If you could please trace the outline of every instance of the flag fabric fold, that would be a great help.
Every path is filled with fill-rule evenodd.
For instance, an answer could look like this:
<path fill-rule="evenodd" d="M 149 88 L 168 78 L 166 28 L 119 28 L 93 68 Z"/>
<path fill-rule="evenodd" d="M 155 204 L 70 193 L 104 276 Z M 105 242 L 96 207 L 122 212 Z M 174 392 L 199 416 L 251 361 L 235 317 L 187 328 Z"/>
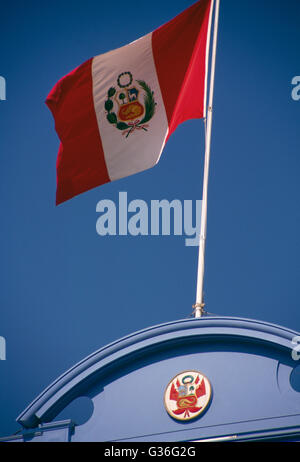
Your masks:
<path fill-rule="evenodd" d="M 200 0 L 167 23 L 136 41 L 117 49 L 90 59 L 58 81 L 48 96 L 46 102 L 54 117 L 56 130 L 60 140 L 60 145 L 57 160 L 57 184 L 56 203 L 59 204 L 79 194 L 105 183 L 125 177 L 153 167 L 159 160 L 166 141 L 179 124 L 189 119 L 205 117 L 207 68 L 212 4 L 212 0 Z"/>

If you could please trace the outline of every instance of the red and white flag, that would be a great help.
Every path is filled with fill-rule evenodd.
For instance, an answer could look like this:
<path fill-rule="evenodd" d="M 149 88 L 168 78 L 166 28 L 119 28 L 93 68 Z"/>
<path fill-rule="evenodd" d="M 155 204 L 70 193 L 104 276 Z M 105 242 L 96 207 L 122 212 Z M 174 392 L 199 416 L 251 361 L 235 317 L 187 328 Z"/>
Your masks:
<path fill-rule="evenodd" d="M 212 0 L 200 0 L 170 21 L 151 33 L 125 46 L 90 59 L 58 81 L 48 96 L 46 102 L 54 117 L 56 130 L 61 141 L 57 161 L 57 187 L 56 204 L 61 203 L 81 193 L 105 183 L 125 177 L 152 167 L 158 162 L 167 139 L 180 123 L 193 118 L 205 117 L 209 37 L 211 21 Z"/>

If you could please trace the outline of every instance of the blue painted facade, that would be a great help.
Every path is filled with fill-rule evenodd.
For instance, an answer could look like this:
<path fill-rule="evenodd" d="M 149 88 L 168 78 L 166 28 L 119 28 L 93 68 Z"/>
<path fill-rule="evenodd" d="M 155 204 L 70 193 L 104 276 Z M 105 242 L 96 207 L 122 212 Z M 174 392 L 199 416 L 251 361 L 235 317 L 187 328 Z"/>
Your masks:
<path fill-rule="evenodd" d="M 285 440 L 300 440 L 300 392 L 293 387 L 290 380 L 292 372 L 299 366 L 299 362 L 292 358 L 293 339 L 299 333 L 269 323 L 246 319 L 223 317 L 204 317 L 199 319 L 176 321 L 145 329 L 117 341 L 97 351 L 83 360 L 61 376 L 39 395 L 17 418 L 22 427 L 22 433 L 2 440 L 9 441 L 105 441 L 133 442 L 156 441 L 193 441 L 217 438 L 228 440 L 241 441 L 277 438 Z M 179 373 L 186 370 L 198 370 L 208 378 L 212 387 L 212 397 L 208 408 L 197 419 L 186 422 L 176 421 L 169 416 L 164 407 L 164 391 L 170 380 Z M 71 420 L 54 421 L 58 414 L 72 402 L 83 395 L 92 401 L 92 413 L 85 423 L 78 425 Z"/>

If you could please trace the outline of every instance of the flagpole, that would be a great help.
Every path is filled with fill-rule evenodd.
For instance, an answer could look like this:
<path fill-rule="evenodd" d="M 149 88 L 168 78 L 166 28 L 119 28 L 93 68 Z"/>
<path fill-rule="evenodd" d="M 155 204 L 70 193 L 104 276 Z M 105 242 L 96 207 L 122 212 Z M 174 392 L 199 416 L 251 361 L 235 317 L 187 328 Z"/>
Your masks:
<path fill-rule="evenodd" d="M 209 100 L 207 112 L 205 142 L 205 154 L 204 167 L 203 188 L 200 231 L 199 242 L 198 271 L 197 274 L 197 283 L 196 302 L 194 306 L 193 305 L 195 318 L 199 318 L 202 316 L 204 307 L 203 285 L 204 281 L 205 249 L 207 221 L 207 193 L 208 187 L 209 167 L 211 143 L 212 117 L 214 88 L 215 73 L 217 42 L 218 32 L 219 12 L 220 0 L 216 0 L 215 9 L 213 43 L 211 63 L 210 86 Z"/>

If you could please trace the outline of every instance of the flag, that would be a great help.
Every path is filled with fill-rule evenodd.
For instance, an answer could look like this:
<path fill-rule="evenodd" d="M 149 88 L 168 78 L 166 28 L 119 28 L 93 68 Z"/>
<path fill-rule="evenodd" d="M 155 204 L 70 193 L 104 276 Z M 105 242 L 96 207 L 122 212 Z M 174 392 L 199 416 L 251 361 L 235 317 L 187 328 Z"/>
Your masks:
<path fill-rule="evenodd" d="M 186 120 L 205 117 L 208 53 L 212 4 L 212 0 L 200 0 L 167 23 L 150 33 L 133 42 L 118 49 L 93 57 L 59 80 L 48 96 L 46 102 L 54 117 L 56 130 L 60 140 L 60 145 L 57 160 L 57 181 L 56 204 L 61 203 L 79 194 L 105 183 L 131 175 L 153 167 L 159 160 L 166 141 L 179 124 Z"/>

